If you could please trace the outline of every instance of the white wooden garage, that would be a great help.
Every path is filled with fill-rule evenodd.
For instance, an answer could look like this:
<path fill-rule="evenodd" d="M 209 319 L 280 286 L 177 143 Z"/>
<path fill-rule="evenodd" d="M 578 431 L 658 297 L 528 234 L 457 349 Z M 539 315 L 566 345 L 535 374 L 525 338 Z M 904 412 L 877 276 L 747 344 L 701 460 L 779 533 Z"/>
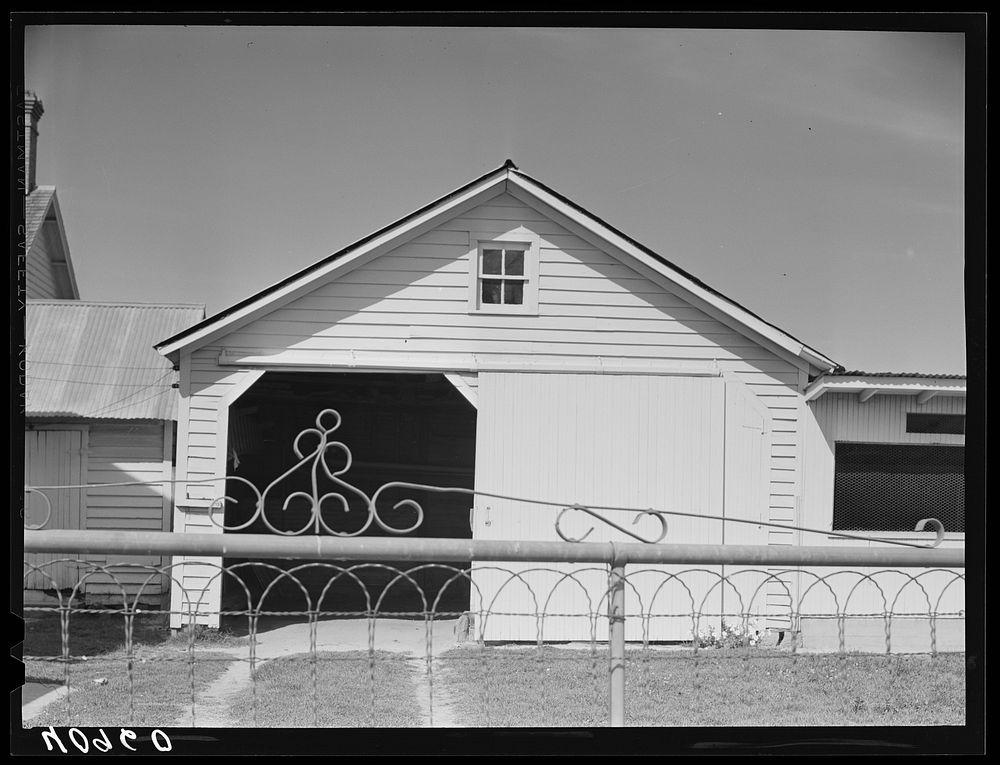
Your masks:
<path fill-rule="evenodd" d="M 207 483 L 260 456 L 291 445 L 273 441 L 279 419 L 275 408 L 301 395 L 316 410 L 335 407 L 345 419 L 372 419 L 355 434 L 354 460 L 383 482 L 423 474 L 435 485 L 474 480 L 475 490 L 556 502 L 655 508 L 795 524 L 801 495 L 803 392 L 812 377 L 835 368 L 834 362 L 725 297 L 508 163 L 335 254 L 156 346 L 181 369 L 177 477 L 190 483 L 176 497 L 175 531 L 222 533 L 207 513 L 220 485 Z M 471 508 L 451 507 L 444 534 L 490 539 L 559 539 L 554 524 L 559 509 L 479 497 Z M 678 517 L 669 523 L 669 541 L 794 544 L 794 531 Z M 472 609 L 525 611 L 532 598 L 492 566 L 473 564 Z M 582 588 L 566 581 L 552 594 L 551 575 L 538 574 L 530 585 L 540 605 L 551 595 L 548 611 L 573 614 L 602 610 L 603 575 Z M 215 625 L 223 592 L 215 561 L 186 560 L 180 580 L 189 593 L 209 589 L 199 608 L 201 622 Z M 449 470 L 446 450 L 419 444 L 448 442 L 438 423 L 450 420 L 457 439 L 465 437 L 474 416 L 474 465 Z M 486 640 L 535 640 L 536 620 L 501 615 L 487 620 Z M 555 615 L 545 620 L 545 640 L 586 639 L 591 634 L 585 618 Z M 361 404 L 368 379 L 372 390 L 385 388 L 384 404 L 406 400 L 393 429 L 372 437 L 379 426 L 366 412 L 381 404 L 374 393 Z M 663 613 L 692 610 L 678 587 L 666 586 L 642 609 Z M 691 621 L 665 619 L 653 626 L 655 639 L 689 638 Z M 779 615 L 790 606 L 786 588 L 775 586 L 763 598 L 762 610 Z M 178 584 L 171 601 L 176 625 L 189 604 Z M 599 523 L 587 541 L 627 538 Z M 639 594 L 649 599 L 663 578 L 651 571 Z M 593 524 L 567 516 L 565 531 L 581 534 Z M 437 406 L 454 417 L 422 417 L 427 406 Z M 414 444 L 407 454 L 386 449 L 389 441 Z M 443 378 L 455 389 L 453 399 L 437 386 Z M 277 462 L 261 470 L 281 473 Z"/>

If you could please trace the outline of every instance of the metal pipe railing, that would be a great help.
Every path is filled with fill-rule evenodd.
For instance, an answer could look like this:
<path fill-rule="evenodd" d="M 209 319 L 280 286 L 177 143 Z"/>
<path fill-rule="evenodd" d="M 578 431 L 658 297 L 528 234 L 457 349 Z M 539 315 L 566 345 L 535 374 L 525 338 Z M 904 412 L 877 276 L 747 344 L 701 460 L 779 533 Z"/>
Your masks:
<path fill-rule="evenodd" d="M 169 555 L 246 558 L 283 558 L 309 560 L 369 560 L 378 559 L 408 561 L 509 561 L 565 563 L 746 565 L 753 566 L 868 566 L 965 568 L 965 550 L 960 548 L 861 548 L 854 546 L 776 546 L 562 542 L 534 541 L 313 536 L 276 536 L 272 534 L 238 534 L 72 530 L 25 530 L 23 552 L 93 554 L 112 552 L 124 555 Z"/>

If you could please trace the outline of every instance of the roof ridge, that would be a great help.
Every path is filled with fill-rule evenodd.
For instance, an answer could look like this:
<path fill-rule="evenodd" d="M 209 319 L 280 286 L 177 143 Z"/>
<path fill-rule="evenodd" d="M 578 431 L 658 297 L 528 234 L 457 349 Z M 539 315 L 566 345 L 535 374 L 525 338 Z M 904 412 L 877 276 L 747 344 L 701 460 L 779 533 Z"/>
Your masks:
<path fill-rule="evenodd" d="M 576 210 L 596 221 L 618 236 L 696 285 L 750 315 L 759 321 L 784 334 L 802 346 L 821 353 L 797 337 L 725 294 L 708 284 L 701 279 L 651 248 L 645 245 L 599 216 L 533 177 L 515 167 L 518 174 L 535 184 Z"/>
<path fill-rule="evenodd" d="M 715 307 L 720 313 L 777 345 L 790 354 L 804 359 L 807 364 L 819 369 L 836 367 L 835 362 L 793 335 L 708 284 L 564 195 L 522 171 L 508 158 L 502 166 L 427 204 L 415 211 L 307 266 L 157 344 L 157 350 L 168 355 L 193 342 L 192 338 L 206 336 L 251 315 L 254 310 L 261 310 L 283 290 L 285 299 L 295 290 L 308 288 L 311 278 L 324 269 L 332 270 L 340 258 L 356 253 L 378 237 L 399 232 L 426 213 L 431 213 L 470 190 L 503 180 L 523 186 L 527 194 L 538 196 L 540 192 L 581 216 L 586 225 L 593 225 L 597 235 L 606 238 L 610 234 L 640 255 L 654 261 L 654 269 L 664 267 L 669 270 L 664 276 L 677 282 L 697 296 L 707 296 L 707 302 L 717 301 Z M 769 333 L 777 335 L 777 341 Z"/>
<path fill-rule="evenodd" d="M 335 261 L 353 250 L 374 239 L 456 197 L 495 176 L 502 179 L 510 169 L 506 163 L 468 182 L 436 199 L 302 268 L 257 292 L 223 309 L 157 344 L 157 348 L 177 341 L 204 327 L 223 320 L 264 295 L 271 293 L 308 275 Z"/>

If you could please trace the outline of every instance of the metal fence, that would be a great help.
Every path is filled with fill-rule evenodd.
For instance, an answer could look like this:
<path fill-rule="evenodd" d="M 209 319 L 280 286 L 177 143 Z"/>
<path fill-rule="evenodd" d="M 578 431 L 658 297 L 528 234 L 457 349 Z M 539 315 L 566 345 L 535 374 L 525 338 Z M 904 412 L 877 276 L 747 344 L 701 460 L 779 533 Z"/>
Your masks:
<path fill-rule="evenodd" d="M 862 721 L 872 703 L 863 689 L 872 673 L 953 671 L 948 655 L 964 650 L 963 554 L 957 550 L 795 548 L 371 538 L 295 537 L 46 530 L 25 532 L 25 552 L 74 553 L 81 580 L 71 591 L 53 591 L 53 604 L 25 608 L 29 632 L 24 655 L 28 678 L 43 676 L 73 690 L 25 719 L 25 724 L 85 725 L 122 724 L 228 727 L 594 725 L 710 724 L 697 708 L 717 701 L 727 684 L 756 684 L 762 694 L 787 692 L 790 683 L 822 673 L 827 693 L 838 676 L 845 684 L 843 699 Z M 185 592 L 180 617 L 186 628 L 171 635 L 161 612 L 146 611 L 122 585 L 120 606 L 91 609 L 80 596 L 91 576 L 114 580 L 120 571 L 85 560 L 97 552 L 119 555 L 225 556 L 215 575 L 228 583 L 222 611 L 206 610 L 203 592 Z M 477 590 L 477 574 L 497 571 L 527 594 L 515 611 L 500 609 Z M 768 627 L 767 582 L 787 582 L 790 573 L 800 578 L 788 626 Z M 490 619 L 528 618 L 535 627 L 529 645 L 488 640 Z M 542 573 L 589 593 L 588 608 L 566 612 L 555 588 L 538 586 Z M 683 611 L 658 609 L 656 592 L 672 586 L 688 593 L 690 607 Z M 727 724 L 766 723 L 774 715 L 750 700 Z M 895 703 L 918 725 L 933 720 L 905 699 L 882 696 L 877 701 L 887 713 Z M 581 623 L 584 640 L 552 640 L 550 625 L 563 619 Z M 656 641 L 656 623 L 684 624 L 687 640 Z M 175 576 L 181 564 L 133 567 L 153 581 Z M 468 609 L 443 608 L 451 587 L 470 593 Z M 197 622 L 210 613 L 221 617 L 220 631 L 199 629 Z M 652 574 L 660 578 L 659 590 L 638 581 Z M 25 567 L 34 574 L 63 560 Z M 357 593 L 353 600 L 344 596 L 343 582 Z M 593 574 L 601 575 L 605 586 L 594 589 Z"/>
<path fill-rule="evenodd" d="M 781 528 L 851 539 L 851 546 L 752 546 L 668 543 L 668 518 L 685 517 L 720 523 L 778 524 L 651 508 L 603 507 L 506 496 L 471 489 L 389 481 L 369 495 L 346 480 L 351 450 L 331 437 L 340 425 L 339 413 L 324 409 L 292 445 L 298 462 L 261 488 L 241 476 L 209 479 L 222 490 L 201 512 L 217 527 L 212 534 L 52 529 L 54 498 L 95 486 L 27 487 L 24 516 L 25 591 L 49 594 L 25 607 L 24 663 L 28 689 L 58 688 L 23 707 L 24 725 L 268 727 L 710 725 L 961 724 L 964 713 L 964 549 L 942 547 L 944 526 L 932 518 L 919 519 L 915 530 L 934 529 L 936 538 L 927 545 L 780 524 Z M 411 497 L 387 507 L 386 496 L 401 490 L 512 500 L 552 511 L 556 541 L 413 538 L 426 513 Z M 298 470 L 306 477 L 280 497 L 282 482 Z M 594 521 L 603 527 L 608 541 L 595 542 Z M 240 492 L 242 514 L 226 515 Z"/>

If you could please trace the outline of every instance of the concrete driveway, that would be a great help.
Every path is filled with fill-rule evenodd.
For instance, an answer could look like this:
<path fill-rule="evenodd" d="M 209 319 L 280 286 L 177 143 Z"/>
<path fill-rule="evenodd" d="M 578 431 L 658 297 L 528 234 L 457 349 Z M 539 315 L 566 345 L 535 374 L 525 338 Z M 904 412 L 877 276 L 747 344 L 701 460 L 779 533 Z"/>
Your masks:
<path fill-rule="evenodd" d="M 319 621 L 312 625 L 300 620 L 263 619 L 256 633 L 256 657 L 264 660 L 292 654 L 308 653 L 314 645 L 316 651 L 368 650 L 370 641 L 376 650 L 407 654 L 416 657 L 423 657 L 430 653 L 434 656 L 459 645 L 456 633 L 457 619 L 426 621 L 419 619 L 393 619 L 381 617 L 371 623 L 365 619 L 331 619 Z M 233 646 L 220 649 L 248 656 L 248 646 Z M 235 635 L 246 634 L 245 623 L 242 630 L 236 630 Z"/>

